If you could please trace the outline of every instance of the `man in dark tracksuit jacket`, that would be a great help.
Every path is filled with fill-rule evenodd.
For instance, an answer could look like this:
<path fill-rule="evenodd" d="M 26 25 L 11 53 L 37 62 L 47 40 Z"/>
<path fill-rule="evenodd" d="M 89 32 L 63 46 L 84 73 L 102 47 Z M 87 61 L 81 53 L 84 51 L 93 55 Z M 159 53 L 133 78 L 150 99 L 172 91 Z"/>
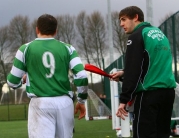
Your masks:
<path fill-rule="evenodd" d="M 143 22 L 144 18 L 143 13 L 141 9 L 135 6 L 131 6 L 122 10 L 119 14 L 120 23 L 121 27 L 123 27 L 125 32 L 130 35 L 128 39 L 127 46 L 125 61 L 125 69 L 116 73 L 112 74 L 112 80 L 117 81 L 122 77 L 123 79 L 122 92 L 120 95 L 120 104 L 116 115 L 124 120 L 127 113 L 125 109 L 126 104 L 135 98 L 134 103 L 134 109 L 133 132 L 133 138 L 169 138 L 170 132 L 170 124 L 173 105 L 175 94 L 174 88 L 176 87 L 176 84 L 172 70 L 172 58 L 170 46 L 169 41 L 159 28 L 151 26 L 150 23 Z"/>

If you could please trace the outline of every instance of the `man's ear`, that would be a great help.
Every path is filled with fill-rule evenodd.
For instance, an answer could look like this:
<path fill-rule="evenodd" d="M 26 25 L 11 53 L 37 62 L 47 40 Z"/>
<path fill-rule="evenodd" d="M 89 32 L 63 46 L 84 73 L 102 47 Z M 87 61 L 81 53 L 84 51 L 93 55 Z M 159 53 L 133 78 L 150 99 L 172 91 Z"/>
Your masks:
<path fill-rule="evenodd" d="M 36 34 L 39 34 L 39 30 L 37 26 L 36 29 Z"/>
<path fill-rule="evenodd" d="M 138 14 L 136 14 L 134 18 L 134 21 L 138 21 Z"/>

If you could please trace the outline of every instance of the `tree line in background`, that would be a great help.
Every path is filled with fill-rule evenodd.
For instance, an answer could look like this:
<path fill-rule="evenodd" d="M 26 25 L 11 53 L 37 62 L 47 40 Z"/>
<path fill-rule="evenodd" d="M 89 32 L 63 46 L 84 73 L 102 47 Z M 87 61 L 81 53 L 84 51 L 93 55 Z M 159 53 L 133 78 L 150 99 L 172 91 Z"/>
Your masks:
<path fill-rule="evenodd" d="M 65 15 L 57 15 L 56 18 L 58 22 L 58 28 L 56 38 L 57 39 L 66 43 L 72 44 L 77 50 L 84 63 L 88 63 L 96 65 L 100 68 L 104 69 L 104 65 L 102 61 L 109 53 L 108 34 L 108 29 L 107 16 L 103 17 L 101 13 L 95 10 L 91 15 L 87 15 L 85 11 L 81 11 L 77 16 L 70 16 L 69 14 Z M 36 23 L 37 19 L 34 19 L 31 23 L 28 16 L 17 15 L 12 19 L 8 25 L 0 27 L 0 84 L 1 88 L 6 81 L 7 74 L 8 74 L 12 65 L 13 59 L 18 48 L 25 43 L 34 40 L 36 37 L 36 31 L 35 33 Z M 119 19 L 118 12 L 112 12 L 111 15 L 112 20 L 113 38 L 113 44 L 115 51 L 119 53 L 119 56 L 125 53 L 126 47 L 125 47 L 127 40 L 127 36 L 124 32 L 119 23 Z"/>

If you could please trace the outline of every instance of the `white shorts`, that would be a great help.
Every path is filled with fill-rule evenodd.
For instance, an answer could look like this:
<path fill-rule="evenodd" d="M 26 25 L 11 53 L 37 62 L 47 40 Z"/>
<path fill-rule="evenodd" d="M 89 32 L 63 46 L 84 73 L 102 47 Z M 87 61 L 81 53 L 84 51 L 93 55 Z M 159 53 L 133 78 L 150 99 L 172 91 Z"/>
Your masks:
<path fill-rule="evenodd" d="M 29 138 L 71 138 L 73 137 L 74 119 L 74 107 L 72 99 L 68 96 L 59 96 L 57 97 L 48 97 L 32 98 L 29 105 L 28 118 L 28 132 Z"/>

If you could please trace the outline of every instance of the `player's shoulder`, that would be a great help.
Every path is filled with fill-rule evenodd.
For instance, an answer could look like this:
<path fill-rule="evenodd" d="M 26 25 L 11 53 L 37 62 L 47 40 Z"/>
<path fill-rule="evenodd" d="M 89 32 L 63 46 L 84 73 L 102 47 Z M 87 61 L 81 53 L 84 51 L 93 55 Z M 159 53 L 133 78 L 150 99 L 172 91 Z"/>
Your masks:
<path fill-rule="evenodd" d="M 70 44 L 60 41 L 68 50 L 71 55 L 74 51 L 76 51 L 74 47 Z"/>
<path fill-rule="evenodd" d="M 72 45 L 64 42 L 62 41 L 58 41 L 61 43 L 65 46 L 68 47 L 72 47 Z"/>
<path fill-rule="evenodd" d="M 23 52 L 29 45 L 29 44 L 33 42 L 33 41 L 26 43 L 20 46 L 19 49 L 19 50 Z"/>

